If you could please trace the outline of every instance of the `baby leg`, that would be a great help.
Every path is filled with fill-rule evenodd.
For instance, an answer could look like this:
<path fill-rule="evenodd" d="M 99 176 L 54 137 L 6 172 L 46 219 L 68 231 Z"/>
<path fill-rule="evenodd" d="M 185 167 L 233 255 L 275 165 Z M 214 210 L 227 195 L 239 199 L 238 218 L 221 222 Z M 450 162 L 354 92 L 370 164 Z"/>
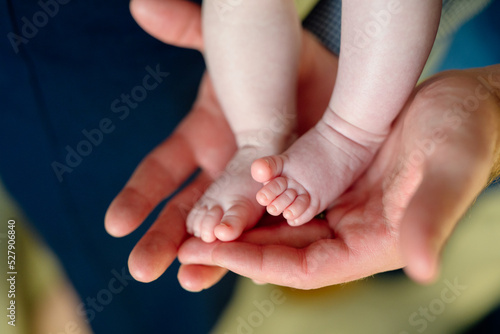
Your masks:
<path fill-rule="evenodd" d="M 342 3 L 342 45 L 335 87 L 330 106 L 319 123 L 287 150 L 284 154 L 257 160 L 252 167 L 252 174 L 255 180 L 265 184 L 256 197 L 258 202 L 266 207 L 269 213 L 277 215 L 283 212 L 285 218 L 293 225 L 303 224 L 325 209 L 365 170 L 390 129 L 390 125 L 404 105 L 415 85 L 431 49 L 439 21 L 441 1 L 435 0 L 430 1 L 408 0 L 396 6 L 389 0 L 347 0 Z M 376 34 L 368 33 L 368 23 L 378 24 Z M 296 194 L 290 205 L 290 194 Z M 370 35 L 359 35 L 365 32 Z"/>
<path fill-rule="evenodd" d="M 206 0 L 203 4 L 203 25 L 206 51 L 205 56 L 218 98 L 236 139 L 238 150 L 220 178 L 216 179 L 214 183 L 196 205 L 187 220 L 188 231 L 208 242 L 218 239 L 225 241 L 236 239 L 243 230 L 255 225 L 265 210 L 256 202 L 255 195 L 261 186 L 251 178 L 250 169 L 252 161 L 266 155 L 280 153 L 295 125 L 289 114 L 295 115 L 295 95 L 300 45 L 300 25 L 292 0 L 256 0 L 239 2 L 233 6 L 220 6 L 219 0 Z M 233 167 L 238 165 L 237 172 Z"/>

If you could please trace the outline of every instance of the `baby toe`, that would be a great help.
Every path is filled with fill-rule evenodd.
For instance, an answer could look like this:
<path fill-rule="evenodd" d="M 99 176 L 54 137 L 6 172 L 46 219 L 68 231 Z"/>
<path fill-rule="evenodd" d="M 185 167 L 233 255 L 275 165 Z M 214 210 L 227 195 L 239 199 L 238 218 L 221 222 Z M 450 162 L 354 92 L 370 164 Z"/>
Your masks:
<path fill-rule="evenodd" d="M 283 177 L 278 177 L 268 183 L 257 193 L 256 197 L 257 201 L 260 205 L 267 206 L 271 203 L 288 188 L 288 184 L 287 180 Z"/>
<path fill-rule="evenodd" d="M 201 225 L 207 212 L 208 211 L 206 207 L 202 207 L 196 206 L 191 211 L 188 217 L 187 222 L 187 228 L 189 232 L 193 235 L 197 237 L 200 237 L 201 233 Z"/>
<path fill-rule="evenodd" d="M 254 161 L 251 167 L 251 174 L 255 181 L 262 183 L 268 182 L 272 179 L 279 176 L 283 171 L 283 158 L 280 156 L 269 156 L 267 157 L 261 158 Z"/>
<path fill-rule="evenodd" d="M 215 227 L 220 223 L 223 216 L 223 212 L 222 207 L 216 206 L 207 211 L 202 222 L 201 221 L 200 228 L 201 230 L 200 235 L 201 239 L 205 242 L 210 243 L 216 240 L 216 235 L 215 237 L 214 231 Z"/>
<path fill-rule="evenodd" d="M 301 221 L 297 221 L 297 218 L 301 217 L 306 211 L 309 207 L 310 203 L 310 199 L 309 195 L 305 194 L 300 194 L 302 195 L 297 196 L 294 202 L 285 210 L 283 214 L 284 218 L 288 221 L 290 225 L 294 225 L 295 226 L 303 224 Z"/>
<path fill-rule="evenodd" d="M 268 213 L 272 215 L 276 216 L 280 214 L 289 206 L 294 202 L 297 197 L 297 192 L 293 189 L 287 189 L 272 202 L 267 208 Z"/>
<path fill-rule="evenodd" d="M 245 229 L 247 226 L 251 208 L 250 208 L 248 204 L 242 202 L 238 202 L 227 210 L 222 218 L 221 224 L 217 225 L 214 230 L 215 235 L 219 240 L 224 241 L 231 241 L 237 239 Z"/>

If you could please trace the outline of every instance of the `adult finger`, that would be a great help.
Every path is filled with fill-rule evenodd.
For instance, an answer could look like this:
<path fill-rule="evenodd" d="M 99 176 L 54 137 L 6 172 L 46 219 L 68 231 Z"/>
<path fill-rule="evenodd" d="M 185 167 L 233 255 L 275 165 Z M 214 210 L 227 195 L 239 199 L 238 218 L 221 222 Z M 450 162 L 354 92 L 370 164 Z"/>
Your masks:
<path fill-rule="evenodd" d="M 224 276 L 227 272 L 227 269 L 220 267 L 200 265 L 198 264 L 192 264 L 190 265 L 181 265 L 178 274 L 178 280 L 182 287 L 188 291 L 195 292 L 199 292 L 205 289 L 207 289 L 219 282 Z"/>
<path fill-rule="evenodd" d="M 314 220 L 300 227 L 292 227 L 282 220 L 279 224 L 275 224 L 268 226 L 258 227 L 244 232 L 238 241 L 256 245 L 283 245 L 295 248 L 301 248 L 309 246 L 312 243 L 321 239 L 328 239 L 333 238 L 333 234 L 331 230 L 325 222 L 321 220 Z M 193 237 L 185 241 L 179 250 L 179 261 L 184 264 L 199 264 L 212 265 L 212 253 L 217 246 L 222 243 L 219 240 L 212 243 L 204 243 L 201 239 Z"/>
<path fill-rule="evenodd" d="M 202 192 L 203 186 L 207 184 L 209 178 L 203 174 L 172 199 L 161 212 L 154 223 L 133 249 L 129 257 L 129 269 L 131 274 L 136 280 L 144 282 L 150 282 L 158 278 L 170 265 L 177 256 L 177 252 L 179 247 L 186 237 L 186 232 L 185 221 L 188 213 Z"/>
<path fill-rule="evenodd" d="M 201 51 L 203 47 L 201 24 L 201 11 L 200 6 L 191 2 L 184 0 L 131 0 L 130 4 L 130 8 L 132 15 L 136 21 L 146 32 L 165 43 L 182 47 L 196 49 Z"/>
<path fill-rule="evenodd" d="M 176 131 L 173 135 L 147 156 L 140 164 L 123 189 L 112 202 L 105 216 L 105 227 L 108 233 L 116 237 L 121 237 L 127 235 L 137 228 L 158 204 L 181 185 L 187 177 L 195 171 L 196 163 L 191 151 L 189 144 L 183 135 Z"/>
<path fill-rule="evenodd" d="M 261 245 L 239 242 L 220 244 L 215 248 L 212 254 L 212 261 L 217 265 L 227 268 L 236 273 L 260 282 L 268 283 L 303 289 L 312 289 L 346 282 L 358 279 L 383 271 L 393 269 L 392 267 L 380 269 L 383 266 L 375 266 L 373 259 L 379 254 L 372 254 L 362 250 L 358 253 L 348 247 L 342 239 L 322 239 L 304 248 L 299 249 L 281 245 Z"/>
<path fill-rule="evenodd" d="M 307 289 L 343 282 L 374 273 L 368 260 L 361 254 L 360 258 L 364 265 L 352 265 L 357 261 L 342 239 L 333 239 L 332 234 L 324 222 L 314 221 L 303 226 L 294 228 L 288 227 L 284 224 L 280 225 L 276 229 L 269 227 L 255 230 L 256 234 L 241 238 L 237 241 L 228 243 L 215 242 L 210 244 L 205 244 L 193 238 L 185 242 L 179 251 L 179 260 L 183 263 L 200 263 L 224 267 L 236 273 L 250 278 L 256 281 Z M 291 235 L 291 240 L 286 240 L 285 234 Z M 260 241 L 258 235 L 265 237 Z"/>

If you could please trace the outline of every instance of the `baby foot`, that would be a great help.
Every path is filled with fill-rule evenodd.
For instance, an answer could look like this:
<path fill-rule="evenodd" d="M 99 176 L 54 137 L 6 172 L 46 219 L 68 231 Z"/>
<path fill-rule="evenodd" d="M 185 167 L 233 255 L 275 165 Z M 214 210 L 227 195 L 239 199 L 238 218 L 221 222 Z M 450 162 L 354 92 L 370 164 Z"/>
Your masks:
<path fill-rule="evenodd" d="M 250 173 L 251 163 L 257 158 L 275 152 L 268 149 L 261 149 L 254 147 L 246 147 L 239 150 L 228 164 L 225 170 L 207 190 L 187 216 L 187 231 L 207 242 L 212 242 L 218 239 L 222 241 L 230 241 L 239 237 L 244 230 L 253 227 L 263 215 L 265 209 L 257 203 L 255 196 L 261 185 L 253 180 Z"/>
<path fill-rule="evenodd" d="M 266 207 L 269 214 L 278 216 L 281 212 L 290 225 L 300 225 L 309 221 L 324 210 L 358 178 L 369 164 L 385 136 L 372 135 L 352 126 L 341 120 L 336 119 L 337 127 L 329 126 L 323 118 L 318 124 L 294 143 L 290 148 L 280 155 L 270 156 L 256 160 L 251 167 L 252 176 L 256 181 L 265 184 L 256 196 L 258 203 Z"/>

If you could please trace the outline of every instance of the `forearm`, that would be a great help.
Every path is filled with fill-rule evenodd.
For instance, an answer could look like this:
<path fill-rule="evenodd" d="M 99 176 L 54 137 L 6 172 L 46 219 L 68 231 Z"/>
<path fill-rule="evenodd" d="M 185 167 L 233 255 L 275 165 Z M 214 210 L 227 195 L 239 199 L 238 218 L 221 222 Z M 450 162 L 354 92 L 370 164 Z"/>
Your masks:
<path fill-rule="evenodd" d="M 233 7 L 221 9 L 220 4 L 217 0 L 204 1 L 203 14 L 203 26 L 206 49 L 205 56 L 210 74 L 213 80 L 216 92 L 228 120 L 239 144 L 244 145 L 247 139 L 240 140 L 240 134 L 251 133 L 269 127 L 270 122 L 285 111 L 294 114 L 295 108 L 295 97 L 300 47 L 300 29 L 299 20 L 293 2 L 289 0 L 281 0 L 277 1 L 261 0 L 244 1 Z M 288 132 L 291 131 L 293 125 L 290 121 Z"/>
<path fill-rule="evenodd" d="M 439 21 L 441 5 L 441 0 L 409 0 L 405 1 L 393 0 L 349 0 L 342 3 L 342 41 L 337 82 L 331 103 L 332 109 L 342 118 L 354 125 L 368 132 L 380 134 L 388 131 L 389 125 L 401 109 L 415 86 L 432 47 Z"/>

